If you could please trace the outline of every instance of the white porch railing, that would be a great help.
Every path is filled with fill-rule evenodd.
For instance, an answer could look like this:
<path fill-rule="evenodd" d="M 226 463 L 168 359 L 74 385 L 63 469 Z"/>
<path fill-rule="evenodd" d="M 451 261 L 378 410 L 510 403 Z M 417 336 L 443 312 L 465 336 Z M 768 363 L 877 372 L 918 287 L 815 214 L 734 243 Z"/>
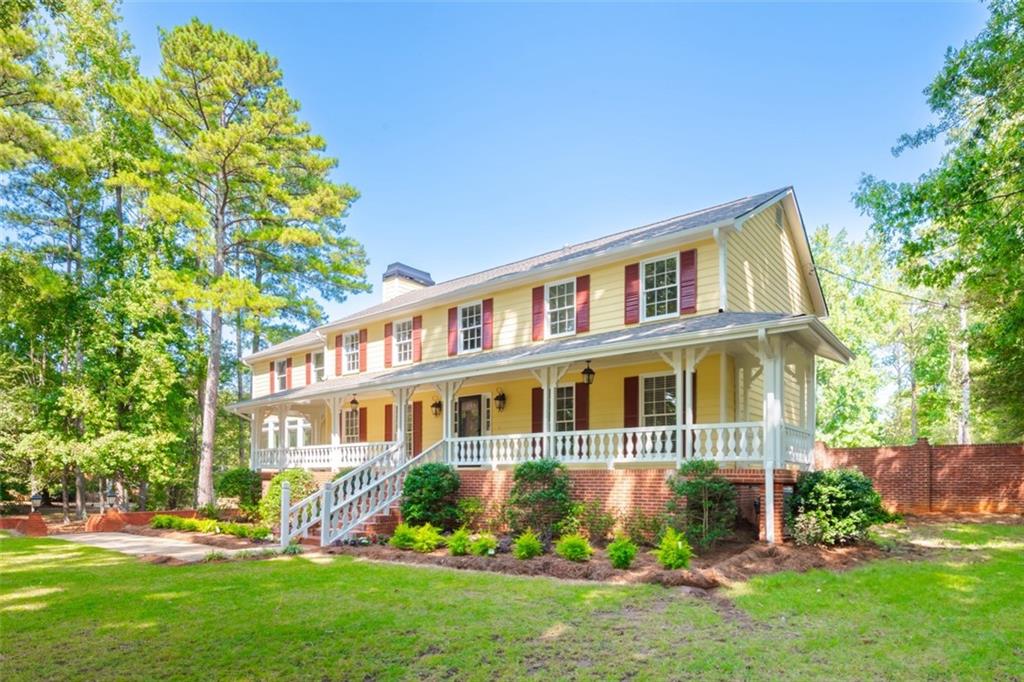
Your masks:
<path fill-rule="evenodd" d="M 317 445 L 289 448 L 266 448 L 256 450 L 253 462 L 253 468 L 258 469 L 316 468 L 331 469 L 338 469 L 358 466 L 381 454 L 393 446 L 394 442 L 361 442 L 335 445 Z"/>
<path fill-rule="evenodd" d="M 322 501 L 321 490 L 318 490 L 297 503 L 292 504 L 290 498 L 290 484 L 284 480 L 281 485 L 281 503 L 280 544 L 282 549 L 286 547 L 294 540 L 306 536 L 310 528 L 316 524 L 322 516 Z"/>
<path fill-rule="evenodd" d="M 782 457 L 783 463 L 796 464 L 805 469 L 811 466 L 813 455 L 814 439 L 812 434 L 805 430 L 785 423 L 782 428 L 783 434 L 783 446 Z"/>

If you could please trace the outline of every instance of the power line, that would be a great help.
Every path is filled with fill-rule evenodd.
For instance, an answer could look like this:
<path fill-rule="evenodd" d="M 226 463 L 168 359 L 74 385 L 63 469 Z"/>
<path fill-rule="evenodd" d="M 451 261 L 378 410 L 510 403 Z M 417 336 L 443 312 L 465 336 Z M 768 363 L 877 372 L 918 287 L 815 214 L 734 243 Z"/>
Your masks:
<path fill-rule="evenodd" d="M 842 278 L 860 285 L 879 290 L 887 293 L 928 304 L 938 306 L 944 309 L 949 307 L 949 302 L 940 302 L 915 296 L 876 285 L 849 276 L 820 266 L 814 265 L 812 269 L 823 272 Z"/>

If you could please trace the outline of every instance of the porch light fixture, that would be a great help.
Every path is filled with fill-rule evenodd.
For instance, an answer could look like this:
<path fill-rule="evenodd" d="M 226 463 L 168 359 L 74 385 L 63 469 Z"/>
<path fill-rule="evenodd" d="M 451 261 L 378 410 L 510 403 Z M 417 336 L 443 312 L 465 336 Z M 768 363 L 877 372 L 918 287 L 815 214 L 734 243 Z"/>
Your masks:
<path fill-rule="evenodd" d="M 31 495 L 30 499 L 31 507 L 34 512 L 38 510 L 41 505 L 42 500 L 42 496 L 40 492 L 36 491 Z"/>
<path fill-rule="evenodd" d="M 353 409 L 358 409 L 359 405 L 359 403 L 354 394 L 353 397 L 349 404 L 350 408 Z"/>
<path fill-rule="evenodd" d="M 436 417 L 440 416 L 442 412 L 443 406 L 442 402 L 439 400 L 437 400 L 432 403 L 430 407 L 433 415 Z"/>
<path fill-rule="evenodd" d="M 500 412 L 502 412 L 506 406 L 507 398 L 506 394 L 499 388 L 497 394 L 494 399 L 496 408 Z"/>
<path fill-rule="evenodd" d="M 583 379 L 585 384 L 589 386 L 593 384 L 596 374 L 596 372 L 590 367 L 591 361 L 587 360 L 586 362 L 587 366 L 582 372 Z"/>
<path fill-rule="evenodd" d="M 112 508 L 116 506 L 117 500 L 117 496 L 112 486 L 108 486 L 105 496 L 106 496 L 106 500 L 107 506 Z"/>

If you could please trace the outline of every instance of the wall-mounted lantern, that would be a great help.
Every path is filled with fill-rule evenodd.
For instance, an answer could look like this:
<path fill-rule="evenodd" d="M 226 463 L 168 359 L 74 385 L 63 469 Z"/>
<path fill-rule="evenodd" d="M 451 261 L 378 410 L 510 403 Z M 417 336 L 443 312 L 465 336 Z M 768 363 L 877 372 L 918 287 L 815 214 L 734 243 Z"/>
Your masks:
<path fill-rule="evenodd" d="M 117 505 L 117 495 L 113 487 L 108 485 L 106 493 L 106 503 L 108 507 L 113 508 Z"/>
<path fill-rule="evenodd" d="M 499 388 L 497 394 L 494 399 L 496 408 L 500 412 L 504 411 L 507 401 L 507 397 L 505 393 Z"/>
<path fill-rule="evenodd" d="M 354 410 L 359 408 L 359 403 L 354 394 L 353 397 L 349 404 L 350 408 Z"/>
<path fill-rule="evenodd" d="M 38 511 L 41 505 L 42 500 L 42 496 L 40 492 L 36 491 L 31 495 L 30 500 L 31 505 L 33 512 Z"/>
<path fill-rule="evenodd" d="M 436 417 L 438 417 L 441 415 L 443 408 L 443 403 L 439 400 L 435 400 L 430 406 L 432 414 Z"/>
<path fill-rule="evenodd" d="M 586 362 L 587 366 L 582 372 L 583 379 L 585 384 L 589 386 L 593 384 L 596 374 L 596 372 L 590 367 L 591 361 L 587 360 Z"/>

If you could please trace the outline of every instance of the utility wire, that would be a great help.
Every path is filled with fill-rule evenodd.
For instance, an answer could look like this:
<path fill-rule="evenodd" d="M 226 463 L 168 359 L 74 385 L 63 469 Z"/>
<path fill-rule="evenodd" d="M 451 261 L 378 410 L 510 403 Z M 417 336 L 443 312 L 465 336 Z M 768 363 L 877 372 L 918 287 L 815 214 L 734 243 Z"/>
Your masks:
<path fill-rule="evenodd" d="M 893 290 L 863 281 L 835 271 L 816 265 L 811 269 L 818 271 L 827 273 L 842 278 L 860 285 L 879 290 L 891 294 L 931 305 L 939 306 L 944 309 L 949 308 L 949 303 L 936 301 L 907 294 L 903 292 Z"/>

